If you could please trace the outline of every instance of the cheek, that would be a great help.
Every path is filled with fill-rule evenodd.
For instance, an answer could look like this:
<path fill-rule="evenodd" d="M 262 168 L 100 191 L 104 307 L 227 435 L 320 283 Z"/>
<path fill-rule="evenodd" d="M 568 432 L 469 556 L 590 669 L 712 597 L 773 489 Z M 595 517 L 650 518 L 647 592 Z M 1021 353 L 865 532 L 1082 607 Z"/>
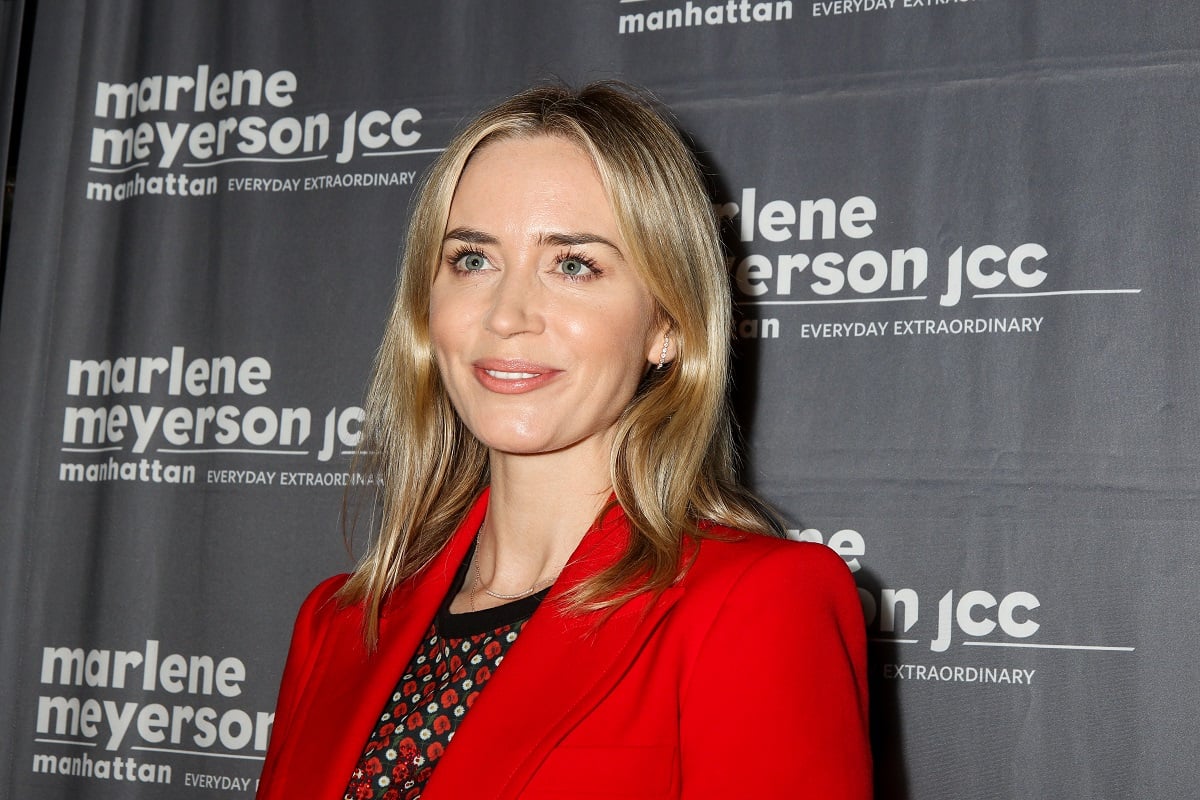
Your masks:
<path fill-rule="evenodd" d="M 443 360 L 461 346 L 464 315 L 461 309 L 456 309 L 453 300 L 437 292 L 436 287 L 430 299 L 428 322 L 429 338 L 440 367 L 444 367 Z"/>
<path fill-rule="evenodd" d="M 432 305 L 428 319 L 428 334 L 430 342 L 435 352 L 440 354 L 448 335 L 446 323 L 447 318 L 445 314 L 439 312 Z"/>
<path fill-rule="evenodd" d="M 586 342 L 591 352 L 598 362 L 605 364 L 608 372 L 623 383 L 635 386 L 640 380 L 647 365 L 646 356 L 651 335 L 650 315 L 641 313 L 640 306 L 620 313 L 601 313 L 589 326 L 579 326 L 578 340 Z"/>
<path fill-rule="evenodd" d="M 640 320 L 627 311 L 610 307 L 588 308 L 585 313 L 577 310 L 570 316 L 563 315 L 563 321 L 559 328 L 565 338 L 571 341 L 576 352 L 594 364 L 602 365 L 612 371 L 624 370 L 630 359 L 631 354 L 640 349 Z"/>
<path fill-rule="evenodd" d="M 655 320 L 655 307 L 651 298 L 647 295 L 639 296 L 635 309 L 630 312 L 626 321 L 627 340 L 626 345 L 632 359 L 645 365 L 648 351 L 653 345 L 654 340 L 658 338 L 657 326 Z"/>

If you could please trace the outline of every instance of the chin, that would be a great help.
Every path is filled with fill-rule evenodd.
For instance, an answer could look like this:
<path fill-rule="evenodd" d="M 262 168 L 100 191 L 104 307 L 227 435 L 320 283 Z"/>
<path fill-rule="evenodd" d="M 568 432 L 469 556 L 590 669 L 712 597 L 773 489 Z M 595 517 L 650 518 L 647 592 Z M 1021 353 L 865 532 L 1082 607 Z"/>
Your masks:
<path fill-rule="evenodd" d="M 492 435 L 476 436 L 490 451 L 499 454 L 519 456 L 533 456 L 568 451 L 587 438 L 566 440 L 561 437 L 552 435 L 547 432 L 507 432 L 490 432 Z"/>
<path fill-rule="evenodd" d="M 534 455 L 551 451 L 558 448 L 550 438 L 543 435 L 528 432 L 496 431 L 475 431 L 476 438 L 491 451 L 499 453 L 515 455 Z"/>

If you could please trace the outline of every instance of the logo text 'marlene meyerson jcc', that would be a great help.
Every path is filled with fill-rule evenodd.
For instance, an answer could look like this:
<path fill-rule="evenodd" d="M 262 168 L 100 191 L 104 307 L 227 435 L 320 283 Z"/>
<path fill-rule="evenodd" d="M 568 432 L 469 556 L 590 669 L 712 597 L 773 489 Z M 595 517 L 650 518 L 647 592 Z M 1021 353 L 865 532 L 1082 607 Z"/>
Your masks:
<path fill-rule="evenodd" d="M 939 306 L 955 307 L 964 297 L 1011 287 L 1019 291 L 1038 289 L 1047 279 L 1047 248 L 1036 242 L 959 244 L 952 252 L 940 258 L 923 247 L 911 245 L 855 249 L 848 253 L 831 242 L 840 239 L 856 243 L 874 236 L 879 213 L 877 202 L 866 194 L 841 199 L 823 197 L 798 201 L 760 196 L 757 187 L 743 187 L 735 201 L 714 204 L 716 212 L 736 237 L 739 249 L 767 251 L 741 253 L 730 265 L 735 288 L 746 304 L 762 304 L 795 302 L 837 302 L 874 300 L 926 300 L 931 272 L 941 272 Z"/>
<path fill-rule="evenodd" d="M 236 69 L 229 72 L 213 72 L 208 64 L 199 64 L 194 75 L 151 75 L 129 82 L 97 82 L 94 110 L 95 118 L 128 123 L 111 128 L 103 123 L 92 128 L 89 160 L 94 168 L 127 168 L 157 157 L 158 168 L 203 166 L 233 160 L 308 160 L 326 157 L 334 124 L 328 113 L 320 112 L 297 116 L 278 116 L 272 112 L 292 106 L 300 82 L 294 71 L 282 69 L 266 74 L 257 69 Z M 338 163 L 348 163 L 360 148 L 366 152 L 413 147 L 423 135 L 416 127 L 423 117 L 418 109 L 409 107 L 392 112 L 377 109 L 365 112 L 353 111 L 341 122 L 342 134 L 336 157 Z M 235 109 L 255 110 L 261 113 L 221 116 Z M 178 118 L 184 114 L 200 114 L 206 118 L 194 122 Z M 147 114 L 165 118 L 147 119 Z"/>

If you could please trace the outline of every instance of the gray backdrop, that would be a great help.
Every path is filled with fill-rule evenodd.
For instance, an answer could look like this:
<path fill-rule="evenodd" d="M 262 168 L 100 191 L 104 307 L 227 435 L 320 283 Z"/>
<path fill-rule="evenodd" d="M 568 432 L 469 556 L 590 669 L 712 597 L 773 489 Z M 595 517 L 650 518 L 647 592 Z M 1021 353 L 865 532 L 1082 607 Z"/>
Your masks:
<path fill-rule="evenodd" d="M 621 77 L 648 86 L 672 108 L 711 173 L 714 201 L 722 206 L 740 315 L 737 395 L 747 447 L 746 478 L 792 521 L 793 534 L 838 548 L 856 574 L 869 627 L 878 795 L 883 798 L 1187 798 L 1199 783 L 1195 637 L 1200 507 L 1200 362 L 1197 358 L 1200 6 L 1186 0 L 727 2 L 660 0 L 500 3 L 201 3 L 39 2 L 0 334 L 0 451 L 8 468 L 0 489 L 0 710 L 0 797 L 250 797 L 259 770 L 291 622 L 301 598 L 320 577 L 349 568 L 337 517 L 363 384 L 389 299 L 413 185 L 461 121 L 488 104 L 539 79 Z"/>

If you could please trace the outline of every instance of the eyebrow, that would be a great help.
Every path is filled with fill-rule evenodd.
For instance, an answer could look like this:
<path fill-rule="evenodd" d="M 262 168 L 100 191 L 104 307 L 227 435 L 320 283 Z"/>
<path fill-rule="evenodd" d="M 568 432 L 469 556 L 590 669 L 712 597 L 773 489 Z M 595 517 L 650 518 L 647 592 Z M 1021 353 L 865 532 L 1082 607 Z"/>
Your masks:
<path fill-rule="evenodd" d="M 597 234 L 586 232 L 548 232 L 540 235 L 537 242 L 539 246 L 574 246 L 590 244 L 599 244 L 609 247 L 624 261 L 624 255 L 618 246 L 608 239 Z M 444 242 L 452 239 L 469 244 L 486 245 L 499 245 L 499 239 L 491 234 L 472 228 L 459 227 L 448 231 L 443 240 Z"/>
<path fill-rule="evenodd" d="M 495 245 L 500 242 L 496 237 L 481 231 L 474 229 L 459 227 L 448 232 L 444 237 L 443 242 L 453 239 L 470 244 L 491 245 Z"/>

